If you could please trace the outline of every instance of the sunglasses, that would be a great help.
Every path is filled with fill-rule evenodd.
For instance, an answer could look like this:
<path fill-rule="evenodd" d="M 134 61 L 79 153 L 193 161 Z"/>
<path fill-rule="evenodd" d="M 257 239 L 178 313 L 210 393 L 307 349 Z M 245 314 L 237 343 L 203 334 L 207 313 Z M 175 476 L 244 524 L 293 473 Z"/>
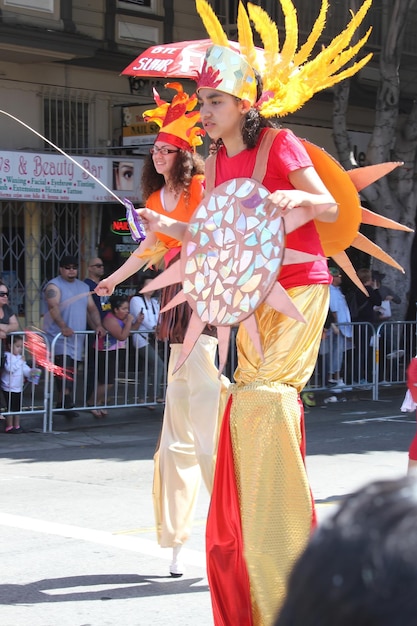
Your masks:
<path fill-rule="evenodd" d="M 0 297 L 8 297 L 9 293 L 8 295 L 8 292 L 0 292 Z"/>
<path fill-rule="evenodd" d="M 93 264 L 89 267 L 95 267 L 99 268 L 104 267 L 104 264 Z"/>
<path fill-rule="evenodd" d="M 154 146 L 150 148 L 150 154 L 153 155 L 159 153 L 165 156 L 169 154 L 175 153 L 179 152 L 179 149 L 170 149 L 165 147 L 159 148 L 155 146 Z"/>
<path fill-rule="evenodd" d="M 78 270 L 78 266 L 72 265 L 67 265 L 63 266 L 65 270 Z"/>

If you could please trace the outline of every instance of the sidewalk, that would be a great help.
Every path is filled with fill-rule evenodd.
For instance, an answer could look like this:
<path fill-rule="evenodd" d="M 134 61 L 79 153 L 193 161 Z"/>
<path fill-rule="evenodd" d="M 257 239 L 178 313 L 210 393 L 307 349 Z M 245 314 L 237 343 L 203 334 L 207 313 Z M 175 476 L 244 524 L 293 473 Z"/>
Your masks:
<path fill-rule="evenodd" d="M 24 451 L 34 448 L 47 450 L 52 447 L 76 445 L 113 442 L 115 444 L 125 441 L 133 436 L 137 439 L 156 437 L 162 424 L 163 410 L 163 405 L 157 405 L 155 409 L 147 407 L 117 408 L 108 410 L 108 415 L 104 418 L 98 419 L 93 416 L 90 411 L 79 411 L 79 417 L 68 419 L 61 415 L 56 414 L 54 418 L 54 429 L 52 433 L 42 433 L 42 417 L 31 415 L 21 417 L 21 424 L 25 432 L 21 434 L 4 434 L 4 421 L 0 421 L 0 456 L 8 452 Z"/>

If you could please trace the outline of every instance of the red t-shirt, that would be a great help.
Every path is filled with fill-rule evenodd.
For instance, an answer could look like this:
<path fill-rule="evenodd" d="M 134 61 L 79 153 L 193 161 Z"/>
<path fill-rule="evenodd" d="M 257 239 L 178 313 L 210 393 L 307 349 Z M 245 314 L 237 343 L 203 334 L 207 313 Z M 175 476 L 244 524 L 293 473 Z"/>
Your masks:
<path fill-rule="evenodd" d="M 282 129 L 277 135 L 270 149 L 267 169 L 262 184 L 271 192 L 280 189 L 294 189 L 287 176 L 298 169 L 312 166 L 311 160 L 300 140 L 289 129 Z M 216 160 L 216 175 L 215 186 L 234 178 L 250 178 L 254 169 L 260 141 L 254 149 L 246 149 L 232 157 L 228 157 L 224 145 L 219 149 Z M 282 266 L 279 276 L 279 282 L 287 289 L 291 287 L 312 284 L 330 284 L 332 280 L 328 270 L 327 262 L 325 258 L 323 260 L 306 263 Z M 286 247 L 314 254 L 324 254 L 314 222 L 310 221 L 286 236 Z M 266 129 L 261 132 L 261 138 Z"/>

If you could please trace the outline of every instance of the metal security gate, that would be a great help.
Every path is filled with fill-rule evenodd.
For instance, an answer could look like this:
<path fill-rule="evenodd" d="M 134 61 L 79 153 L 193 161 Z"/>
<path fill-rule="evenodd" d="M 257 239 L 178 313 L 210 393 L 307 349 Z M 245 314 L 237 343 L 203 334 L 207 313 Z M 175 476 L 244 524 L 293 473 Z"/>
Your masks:
<path fill-rule="evenodd" d="M 64 254 L 73 254 L 80 257 L 86 245 L 82 230 L 83 214 L 78 204 L 21 202 L 13 201 L 0 202 L 0 276 L 10 289 L 9 303 L 20 318 L 23 326 L 39 326 L 43 312 L 42 303 L 42 291 L 47 282 L 58 274 L 59 260 Z"/>

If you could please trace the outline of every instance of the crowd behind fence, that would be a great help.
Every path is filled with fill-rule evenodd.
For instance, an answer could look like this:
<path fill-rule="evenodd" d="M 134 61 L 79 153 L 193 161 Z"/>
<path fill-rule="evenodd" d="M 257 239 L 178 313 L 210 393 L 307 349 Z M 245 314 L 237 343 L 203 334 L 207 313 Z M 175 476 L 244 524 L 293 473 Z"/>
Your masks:
<path fill-rule="evenodd" d="M 56 376 L 38 362 L 36 355 L 26 351 L 26 358 L 31 367 L 40 367 L 42 373 L 38 384 L 27 381 L 22 390 L 22 406 L 20 415 L 39 415 L 42 423 L 42 432 L 53 432 L 54 416 L 62 413 L 70 420 L 80 411 L 107 410 L 155 405 L 163 399 L 167 382 L 169 347 L 167 342 L 158 342 L 153 334 L 149 334 L 149 343 L 141 355 L 132 340 L 132 336 L 139 331 L 132 331 L 131 336 L 124 349 L 117 348 L 111 356 L 109 350 L 97 351 L 93 347 L 95 336 L 94 330 L 77 333 L 83 336 L 83 351 L 75 355 L 74 366 L 66 372 L 67 377 Z M 349 391 L 355 389 L 369 390 L 373 400 L 378 400 L 380 387 L 398 385 L 405 386 L 407 366 L 416 353 L 416 322 L 385 322 L 376 327 L 366 323 L 352 323 L 353 344 L 349 343 L 343 334 L 329 336 L 325 350 L 321 350 L 312 376 L 306 388 L 307 391 Z M 328 381 L 333 341 L 345 342 L 340 377 L 343 383 L 330 385 Z M 232 332 L 226 375 L 232 380 L 236 364 L 235 332 Z M 36 332 L 45 342 L 48 362 L 55 363 L 55 348 L 59 335 L 50 344 L 42 332 Z M 99 369 L 105 378 L 103 399 L 98 404 Z M 1 416 L 11 415 L 11 410 L 1 393 Z M 159 354 L 160 358 L 150 366 L 149 345 Z M 14 335 L 23 335 L 26 344 L 27 332 L 11 333 L 12 343 Z M 113 367 L 116 375 L 109 378 Z"/>

